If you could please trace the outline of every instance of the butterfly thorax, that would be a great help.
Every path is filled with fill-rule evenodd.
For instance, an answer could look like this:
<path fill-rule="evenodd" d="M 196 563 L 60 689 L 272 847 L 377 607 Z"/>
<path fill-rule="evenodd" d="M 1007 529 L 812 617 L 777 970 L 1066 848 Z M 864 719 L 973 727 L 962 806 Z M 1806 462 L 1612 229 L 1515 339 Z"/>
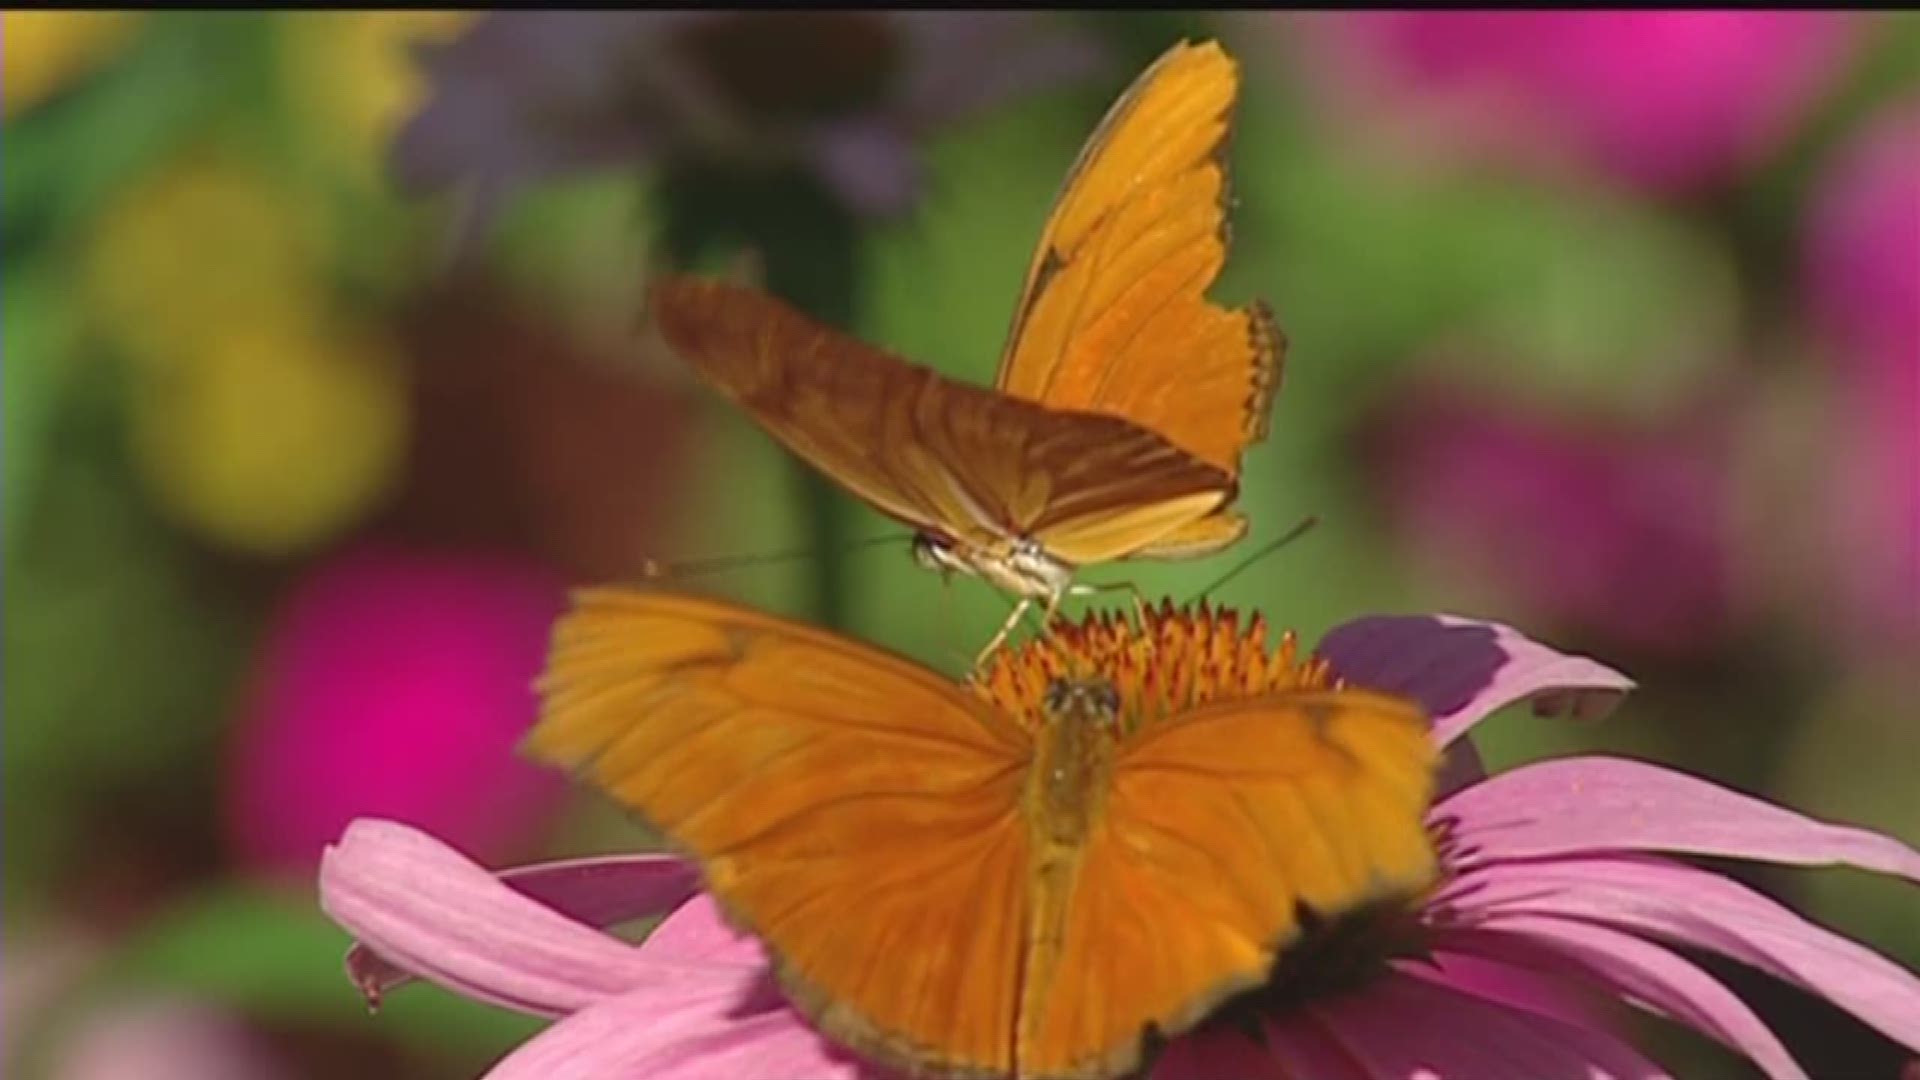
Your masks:
<path fill-rule="evenodd" d="M 983 578 L 1001 590 L 1018 596 L 1050 600 L 1063 594 L 1071 580 L 1074 567 L 1051 555 L 1035 540 L 1025 537 L 989 546 L 972 545 L 933 533 L 921 532 L 914 537 L 913 551 L 916 561 L 924 567 L 946 574 L 958 572 Z"/>
<path fill-rule="evenodd" d="M 1043 859 L 1049 851 L 1064 855 L 1083 844 L 1094 825 L 1111 765 L 1113 748 L 1118 736 L 1119 696 L 1113 685 L 1104 679 L 1056 679 L 1047 689 L 1028 785 L 1030 826 Z"/>

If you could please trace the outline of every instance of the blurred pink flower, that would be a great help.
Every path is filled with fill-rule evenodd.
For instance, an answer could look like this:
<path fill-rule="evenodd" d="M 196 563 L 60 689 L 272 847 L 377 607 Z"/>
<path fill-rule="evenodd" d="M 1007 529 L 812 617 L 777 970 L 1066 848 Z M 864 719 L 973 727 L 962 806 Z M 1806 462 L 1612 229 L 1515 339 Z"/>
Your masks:
<path fill-rule="evenodd" d="M 1865 640 L 1910 643 L 1920 639 L 1920 100 L 1893 109 L 1845 149 L 1813 202 L 1808 240 L 1807 287 L 1819 322 L 1833 349 L 1838 383 L 1831 488 L 1838 593 L 1844 620 Z"/>
<path fill-rule="evenodd" d="M 1689 416 L 1651 431 L 1613 431 L 1588 421 L 1531 414 L 1490 395 L 1452 387 L 1415 390 L 1377 422 L 1373 455 L 1391 522 L 1422 557 L 1454 574 L 1463 570 L 1509 593 L 1541 617 L 1598 632 L 1626 648 L 1670 656 L 1690 655 L 1714 647 L 1733 618 L 1726 428 L 1711 416 Z"/>
<path fill-rule="evenodd" d="M 1838 13 L 1712 12 L 1469 12 L 1437 11 L 1315 16 L 1308 25 L 1331 39 L 1334 86 L 1381 98 L 1380 107 L 1421 128 L 1435 118 L 1463 121 L 1456 134 L 1507 154 L 1524 156 L 1561 151 L 1637 184 L 1665 190 L 1688 189 L 1722 180 L 1778 147 L 1838 73 L 1855 35 L 1848 16 Z"/>
<path fill-rule="evenodd" d="M 89 1016 L 56 1053 L 55 1065 L 44 1075 L 54 1080 L 277 1080 L 297 1076 L 295 1070 L 276 1056 L 266 1041 L 238 1016 L 216 1006 L 187 999 L 151 998 L 118 1003 Z"/>
<path fill-rule="evenodd" d="M 1774 1078 L 1806 1075 L 1776 1037 L 1738 997 L 1674 947 L 1727 955 L 1825 997 L 1906 1046 L 1920 1047 L 1920 978 L 1728 879 L 1667 857 L 1674 852 L 1806 865 L 1842 863 L 1920 880 L 1920 854 L 1875 833 L 1828 825 L 1664 768 L 1624 759 L 1587 756 L 1533 764 L 1441 794 L 1431 812 L 1448 877 L 1416 916 L 1424 955 L 1398 958 L 1360 989 L 1265 1004 L 1255 1018 L 1261 1039 L 1230 1023 L 1212 1024 L 1174 1041 L 1151 1073 L 1160 1079 L 1310 1075 L 1318 1080 L 1410 1080 L 1414 1077 L 1650 1077 L 1664 1075 L 1597 1019 L 1610 998 L 1692 1027 L 1746 1055 Z M 877 1071 L 826 1041 L 777 992 L 758 942 L 728 928 L 684 861 L 657 854 L 526 867 L 497 877 L 426 834 L 388 821 L 356 821 L 321 864 L 322 906 L 362 942 L 348 957 L 349 974 L 371 999 L 418 974 L 471 997 L 561 1020 L 498 1064 L 489 1077 L 873 1076 Z M 1349 682 L 1415 696 L 1433 714 L 1436 741 L 1453 747 L 1485 715 L 1526 698 L 1539 710 L 1598 714 L 1632 684 L 1596 662 L 1550 650 L 1503 626 L 1441 616 L 1362 618 L 1330 633 L 1319 652 Z M 637 948 L 598 929 L 669 910 L 668 918 Z"/>
<path fill-rule="evenodd" d="M 346 823 L 361 815 L 401 819 L 489 853 L 534 836 L 562 792 L 561 778 L 517 758 L 513 749 L 536 715 L 532 684 L 544 657 L 547 634 L 564 601 L 560 583 L 541 568 L 502 556 L 407 548 L 376 541 L 334 557 L 293 588 L 269 632 L 232 756 L 227 816 L 229 833 L 241 856 L 254 863 L 309 868 Z"/>

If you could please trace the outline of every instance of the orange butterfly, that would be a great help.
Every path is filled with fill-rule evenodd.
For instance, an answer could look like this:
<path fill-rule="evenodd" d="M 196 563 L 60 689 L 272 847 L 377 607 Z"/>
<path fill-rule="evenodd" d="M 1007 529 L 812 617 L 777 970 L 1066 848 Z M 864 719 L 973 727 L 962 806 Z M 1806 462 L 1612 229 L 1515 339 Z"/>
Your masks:
<path fill-rule="evenodd" d="M 928 567 L 977 574 L 1022 599 L 986 652 L 992 652 L 1034 598 L 1054 609 L 1079 566 L 1126 558 L 1185 558 L 1217 552 L 1245 535 L 1246 519 L 1232 511 L 1243 451 L 1265 435 L 1284 342 L 1263 304 L 1228 310 L 1205 299 L 1226 257 L 1227 144 L 1238 83 L 1237 66 L 1216 43 L 1177 45 L 1153 64 L 1113 106 L 1071 168 L 1027 274 L 993 392 L 962 384 L 821 325 L 757 290 L 710 280 L 664 277 L 649 290 L 652 316 L 674 351 L 789 448 L 872 506 L 916 529 L 915 554 Z"/>
<path fill-rule="evenodd" d="M 544 711 L 526 749 L 543 761 L 579 770 L 701 863 L 707 887 L 735 923 L 763 938 L 787 994 L 824 1032 L 872 1058 L 923 1076 L 1112 1078 L 1140 1065 L 1148 1040 L 1188 1029 L 1228 996 L 1262 983 L 1300 929 L 1300 908 L 1335 914 L 1376 898 L 1405 897 L 1431 880 L 1435 861 L 1423 825 L 1435 754 L 1421 710 L 1400 698 L 1329 686 L 1322 664 L 1294 665 L 1291 641 L 1269 654 L 1262 627 L 1242 633 L 1225 617 L 1149 613 L 1145 627 L 1091 619 L 1003 653 L 981 683 L 959 685 L 905 658 L 829 633 L 717 601 L 615 590 L 587 590 L 559 624 L 543 681 Z"/>

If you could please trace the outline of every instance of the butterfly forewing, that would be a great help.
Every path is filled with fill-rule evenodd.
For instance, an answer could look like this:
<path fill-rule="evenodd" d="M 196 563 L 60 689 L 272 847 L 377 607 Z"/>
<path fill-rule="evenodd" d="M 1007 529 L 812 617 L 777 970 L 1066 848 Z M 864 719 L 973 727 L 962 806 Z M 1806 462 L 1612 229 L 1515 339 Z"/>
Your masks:
<path fill-rule="evenodd" d="M 1110 111 L 1078 157 L 1057 199 L 1032 261 L 996 381 L 1006 392 L 1056 407 L 1086 409 L 1119 415 L 1158 432 L 1183 449 L 1237 475 L 1243 450 L 1266 434 L 1271 397 L 1278 387 L 1284 341 L 1262 304 L 1229 310 L 1204 296 L 1224 265 L 1228 241 L 1228 147 L 1239 80 L 1236 65 L 1217 43 L 1176 46 L 1139 77 Z"/>
<path fill-rule="evenodd" d="M 731 917 L 767 941 L 793 999 L 840 1040 L 883 1060 L 961 1073 L 1008 1074 L 1030 859 L 1017 810 L 1027 743 L 1024 731 L 928 670 L 848 640 L 706 600 L 599 590 L 582 593 L 558 626 L 542 689 L 543 717 L 526 744 L 532 757 L 576 769 L 650 822 L 701 864 L 708 887 Z"/>

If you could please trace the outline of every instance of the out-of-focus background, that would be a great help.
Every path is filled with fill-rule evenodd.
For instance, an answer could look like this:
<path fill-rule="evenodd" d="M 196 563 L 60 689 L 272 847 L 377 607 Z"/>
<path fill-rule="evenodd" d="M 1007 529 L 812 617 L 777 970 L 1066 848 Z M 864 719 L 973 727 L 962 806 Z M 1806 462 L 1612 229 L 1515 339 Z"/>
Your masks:
<path fill-rule="evenodd" d="M 1309 513 L 1321 524 L 1217 592 L 1307 636 L 1365 612 L 1449 610 L 1499 619 L 1626 669 L 1642 688 L 1604 727 L 1502 717 L 1480 741 L 1494 765 L 1586 747 L 1655 756 L 1755 793 L 1920 840 L 1920 19 L 1850 14 L 899 15 L 5 14 L 0 240 L 4 247 L 4 955 L 0 1071 L 27 1078 L 471 1076 L 533 1024 L 423 988 L 399 994 L 372 1020 L 340 972 L 345 939 L 315 908 L 315 860 L 354 815 L 401 817 L 495 864 L 647 843 L 621 813 L 512 755 L 535 709 L 529 686 L 567 585 L 635 576 L 647 561 L 816 550 L 683 584 L 833 623 L 956 672 L 1007 610 L 988 586 L 919 572 L 901 544 L 848 545 L 901 531 L 817 482 L 636 329 L 638 295 L 649 266 L 751 273 L 817 315 L 963 379 L 989 381 L 1030 251 L 1066 166 L 1117 91 L 1179 36 L 1221 36 L 1243 63 L 1231 260 L 1217 296 L 1269 298 L 1292 345 L 1270 439 L 1251 455 L 1241 499 L 1256 524 L 1252 541 L 1207 563 L 1109 566 L 1089 576 L 1184 598 Z M 1747 879 L 1916 966 L 1920 926 L 1911 889 L 1834 870 Z M 1900 1055 L 1836 1011 L 1723 965 L 1818 1076 L 1892 1076 Z M 1706 1043 L 1662 1035 L 1681 1076 L 1748 1075 Z"/>

